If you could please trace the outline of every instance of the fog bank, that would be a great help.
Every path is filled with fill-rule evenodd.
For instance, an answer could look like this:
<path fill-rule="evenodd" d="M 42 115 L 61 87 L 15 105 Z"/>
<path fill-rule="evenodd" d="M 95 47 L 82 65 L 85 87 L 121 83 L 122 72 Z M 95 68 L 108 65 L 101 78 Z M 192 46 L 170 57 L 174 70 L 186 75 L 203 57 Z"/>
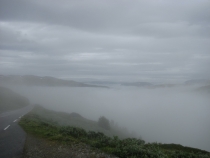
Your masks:
<path fill-rule="evenodd" d="M 133 130 L 147 142 L 174 143 L 210 151 L 210 122 L 209 124 L 210 116 L 209 114 L 210 110 L 210 100 L 209 95 L 203 95 L 189 91 L 189 89 L 181 88 L 169 88 L 147 89 L 125 87 L 105 89 L 101 88 L 69 88 L 47 87 L 12 87 L 12 89 L 29 98 L 32 103 L 40 104 L 49 109 L 67 112 L 76 112 L 89 119 L 96 120 L 101 116 L 104 116 L 117 122 L 120 126 L 124 126 L 133 132 Z"/>

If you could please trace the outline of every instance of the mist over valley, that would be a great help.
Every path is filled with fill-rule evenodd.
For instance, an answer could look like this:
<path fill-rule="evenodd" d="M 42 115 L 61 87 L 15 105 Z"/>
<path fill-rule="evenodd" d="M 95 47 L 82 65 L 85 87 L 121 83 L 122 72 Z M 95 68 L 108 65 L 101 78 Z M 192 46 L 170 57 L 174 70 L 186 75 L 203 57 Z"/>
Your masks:
<path fill-rule="evenodd" d="M 75 112 L 88 119 L 97 121 L 100 116 L 104 116 L 111 121 L 112 119 L 115 124 L 134 134 L 132 135 L 141 138 L 147 142 L 171 143 L 180 144 L 184 146 L 188 146 L 205 150 L 210 151 L 210 139 L 209 135 L 210 131 L 210 126 L 209 122 L 210 118 L 209 113 L 210 109 L 209 102 L 210 104 L 209 93 L 205 93 L 205 94 L 195 91 L 196 86 L 181 86 L 169 88 L 158 88 L 152 89 L 143 87 L 113 86 L 109 88 L 73 87 L 51 87 L 29 86 L 12 86 L 10 88 L 28 98 L 32 104 L 39 104 L 48 109 L 70 113 Z"/>
<path fill-rule="evenodd" d="M 40 158 L 45 157 L 104 158 L 146 158 L 150 157 L 165 158 L 210 158 L 210 152 L 210 43 L 210 0 L 149 0 L 104 0 L 64 0 L 60 1 L 52 0 L 0 0 L 0 139 L 0 158 L 18 157 L 17 153 L 23 153 L 23 157 Z"/>

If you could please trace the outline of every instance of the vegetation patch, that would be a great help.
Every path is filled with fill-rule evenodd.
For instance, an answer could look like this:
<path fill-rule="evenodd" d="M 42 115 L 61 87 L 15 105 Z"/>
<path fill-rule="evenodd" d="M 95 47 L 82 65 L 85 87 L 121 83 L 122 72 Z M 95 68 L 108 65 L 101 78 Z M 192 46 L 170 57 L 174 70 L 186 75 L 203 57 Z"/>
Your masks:
<path fill-rule="evenodd" d="M 82 143 L 87 144 L 96 149 L 99 149 L 107 153 L 115 155 L 122 158 L 135 158 L 139 157 L 144 158 L 187 158 L 210 158 L 210 153 L 202 150 L 186 147 L 180 145 L 172 144 L 163 144 L 153 143 L 145 144 L 144 140 L 133 138 L 120 139 L 116 136 L 112 137 L 107 136 L 101 132 L 87 131 L 81 128 L 72 126 L 63 126 L 49 119 L 43 118 L 36 114 L 32 111 L 23 117 L 19 123 L 23 127 L 26 132 L 40 137 L 50 139 L 48 140 L 58 141 L 63 143 L 69 145 L 73 143 Z"/>

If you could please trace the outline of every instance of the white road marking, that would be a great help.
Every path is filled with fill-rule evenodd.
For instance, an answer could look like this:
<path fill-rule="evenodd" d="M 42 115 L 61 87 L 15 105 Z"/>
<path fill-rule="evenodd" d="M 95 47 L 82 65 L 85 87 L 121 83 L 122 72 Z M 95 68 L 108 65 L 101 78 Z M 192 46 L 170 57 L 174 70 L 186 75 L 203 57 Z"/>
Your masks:
<path fill-rule="evenodd" d="M 13 121 L 14 122 L 18 121 L 17 120 L 17 119 Z"/>
<path fill-rule="evenodd" d="M 3 129 L 6 130 L 11 126 L 9 125 L 5 128 Z"/>

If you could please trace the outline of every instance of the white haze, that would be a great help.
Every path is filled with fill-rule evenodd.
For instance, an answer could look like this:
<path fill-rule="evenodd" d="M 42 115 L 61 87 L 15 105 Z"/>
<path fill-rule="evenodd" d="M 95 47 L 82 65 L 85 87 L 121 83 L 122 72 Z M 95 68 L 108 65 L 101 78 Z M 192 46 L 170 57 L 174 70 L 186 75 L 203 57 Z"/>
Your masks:
<path fill-rule="evenodd" d="M 189 88 L 167 88 L 149 89 L 131 88 L 126 87 L 105 89 L 99 88 L 76 88 L 40 87 L 13 87 L 14 90 L 29 98 L 31 102 L 40 104 L 49 109 L 66 112 L 76 112 L 89 119 L 96 120 L 101 116 L 104 116 L 115 121 L 121 126 L 127 127 L 130 131 L 134 131 L 139 135 L 147 142 L 174 143 L 210 151 L 210 122 L 209 124 L 210 116 L 209 114 L 210 110 L 210 100 L 209 95 L 203 95 L 189 91 Z"/>

